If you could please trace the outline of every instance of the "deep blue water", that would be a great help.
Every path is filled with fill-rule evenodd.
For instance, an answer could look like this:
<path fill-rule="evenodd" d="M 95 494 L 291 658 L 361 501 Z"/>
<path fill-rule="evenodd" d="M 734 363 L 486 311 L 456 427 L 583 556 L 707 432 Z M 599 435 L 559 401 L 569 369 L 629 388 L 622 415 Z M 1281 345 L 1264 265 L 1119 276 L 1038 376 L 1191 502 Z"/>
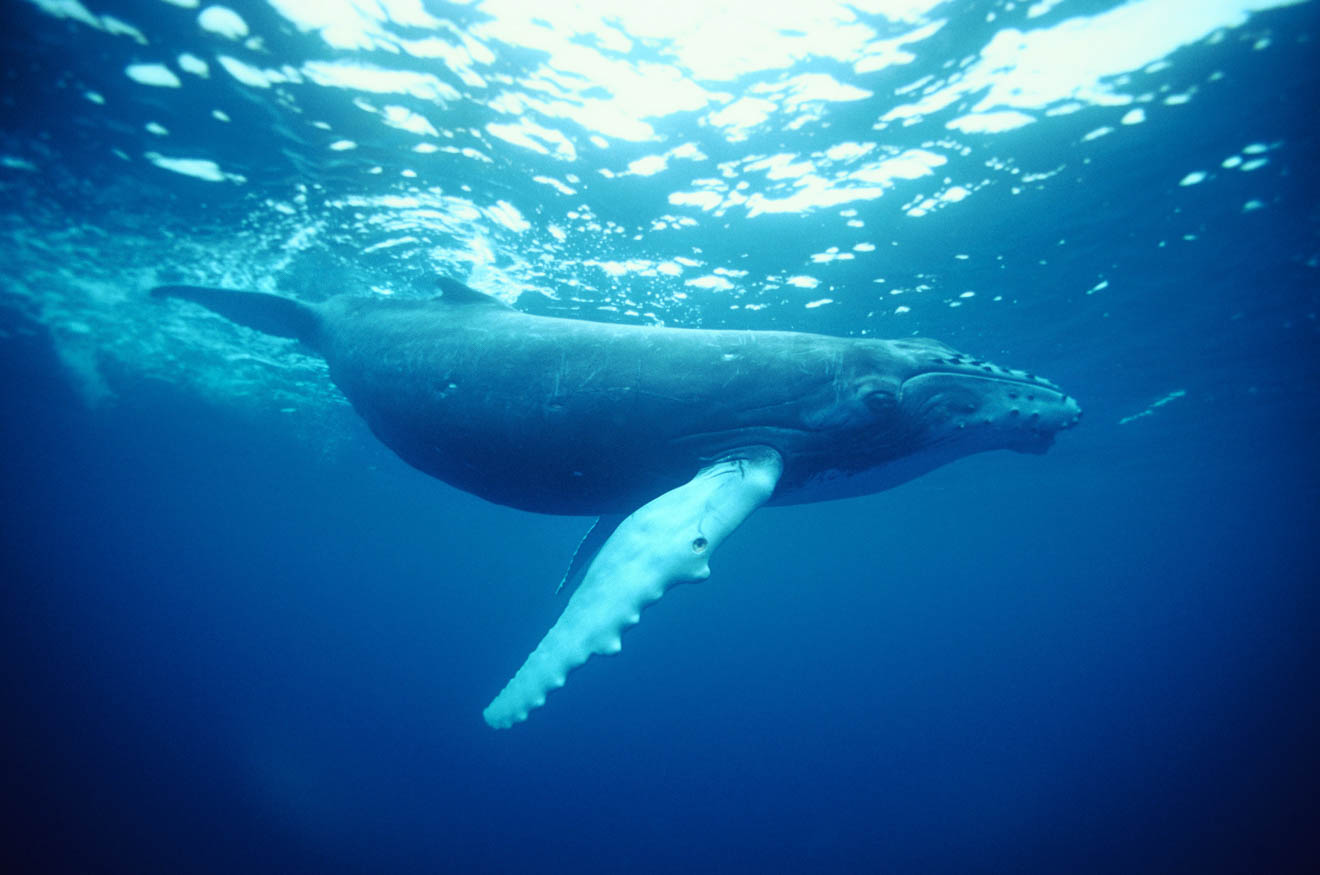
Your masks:
<path fill-rule="evenodd" d="M 568 43 L 621 66 L 594 82 L 585 61 L 491 23 L 520 20 L 517 5 L 428 6 L 433 23 L 379 15 L 373 39 L 475 41 L 470 63 L 336 42 L 282 4 L 232 4 L 251 33 L 235 40 L 201 26 L 188 3 L 6 6 L 0 140 L 4 275 L 0 283 L 5 708 L 9 854 L 18 871 L 173 872 L 1304 872 L 1316 866 L 1317 568 L 1320 205 L 1315 4 L 1066 1 L 1035 15 L 1006 3 L 913 3 L 912 19 L 854 13 L 880 39 L 944 22 L 909 45 L 913 60 L 876 71 L 830 53 L 825 22 L 785 20 L 779 31 L 809 47 L 723 73 L 681 42 L 721 25 L 633 42 L 580 30 Z M 635 322 L 927 337 L 1050 377 L 1082 401 L 1087 416 L 1044 456 L 984 453 L 870 498 L 757 512 L 718 554 L 710 581 L 672 591 L 625 638 L 620 656 L 593 659 L 524 724 L 495 733 L 479 714 L 563 607 L 553 590 L 589 520 L 532 515 L 488 504 L 408 468 L 373 439 L 304 350 L 144 296 L 155 282 L 190 281 L 284 289 L 316 301 L 338 291 L 423 295 L 444 272 L 538 312 Z M 1039 35 L 1092 27 L 1095 58 L 1146 41 L 1145 29 L 1105 43 L 1106 15 L 1149 9 L 1140 26 L 1170 34 L 1198 8 L 1224 17 L 1141 59 L 1062 64 L 1045 78 L 1080 77 L 1070 96 L 1003 97 L 978 110 L 984 87 L 885 123 L 926 75 L 925 94 L 973 74 L 1006 28 Z M 318 61 L 437 76 L 432 80 L 312 81 Z M 653 84 L 671 67 L 709 104 L 627 91 L 633 65 Z M 866 94 L 797 99 L 783 82 L 809 72 Z M 896 176 L 855 162 L 921 149 L 934 172 Z M 623 175 L 631 163 L 690 143 L 701 153 L 650 175 Z M 709 113 L 757 94 L 772 108 L 743 129 Z M 755 214 L 729 192 L 773 200 L 813 191 L 813 173 L 834 193 Z M 221 55 L 281 75 L 259 86 L 222 69 Z M 747 165 L 777 154 L 812 166 L 780 178 Z M 148 155 L 215 162 L 216 179 L 165 167 Z M 159 62 L 182 84 L 146 85 L 124 69 Z M 1017 125 L 957 121 L 1002 111 L 1031 117 Z M 207 62 L 205 79 L 177 60 L 183 51 Z M 722 206 L 671 195 L 718 191 Z"/>

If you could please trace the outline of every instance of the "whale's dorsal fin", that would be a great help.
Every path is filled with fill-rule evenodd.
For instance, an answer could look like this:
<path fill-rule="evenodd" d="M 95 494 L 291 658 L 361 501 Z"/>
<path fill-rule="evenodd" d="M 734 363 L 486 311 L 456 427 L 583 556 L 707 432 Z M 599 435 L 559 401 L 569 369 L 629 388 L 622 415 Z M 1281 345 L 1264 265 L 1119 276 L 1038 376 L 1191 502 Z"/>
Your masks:
<path fill-rule="evenodd" d="M 494 297 L 478 291 L 454 279 L 447 277 L 442 277 L 437 281 L 441 294 L 438 299 L 447 304 L 462 305 L 485 305 L 509 309 L 508 305 Z"/>

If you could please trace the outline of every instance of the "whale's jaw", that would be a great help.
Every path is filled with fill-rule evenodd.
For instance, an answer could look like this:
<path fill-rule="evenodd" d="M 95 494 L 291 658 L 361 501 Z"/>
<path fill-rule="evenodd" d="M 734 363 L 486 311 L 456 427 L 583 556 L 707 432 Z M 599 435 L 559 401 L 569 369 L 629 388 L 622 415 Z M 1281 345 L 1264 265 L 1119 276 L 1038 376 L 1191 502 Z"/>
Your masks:
<path fill-rule="evenodd" d="M 1032 453 L 1043 453 L 1050 447 L 1057 432 L 1076 426 L 1083 413 L 1078 402 L 1048 381 L 1009 373 L 993 374 L 958 371 L 929 371 L 905 380 L 899 392 L 899 406 L 919 424 L 930 444 L 953 442 L 965 447 L 967 453 L 990 449 L 1008 449 Z"/>

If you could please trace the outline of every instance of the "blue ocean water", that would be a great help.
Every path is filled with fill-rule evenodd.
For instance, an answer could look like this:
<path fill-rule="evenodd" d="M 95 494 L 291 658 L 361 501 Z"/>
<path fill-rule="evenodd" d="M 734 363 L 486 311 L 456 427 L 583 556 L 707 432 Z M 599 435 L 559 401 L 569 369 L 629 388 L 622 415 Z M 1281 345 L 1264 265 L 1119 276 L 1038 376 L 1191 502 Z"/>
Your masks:
<path fill-rule="evenodd" d="M 718 4 L 325 2 L 18 0 L 4 5 L 0 140 L 0 385 L 8 860 L 13 871 L 180 872 L 1302 872 L 1316 867 L 1318 380 L 1317 4 L 1282 0 L 1087 0 Z M 339 293 L 429 297 L 436 275 L 454 276 L 530 311 L 637 324 L 801 330 L 851 336 L 925 337 L 1051 378 L 1081 400 L 1087 416 L 1043 457 L 999 452 L 970 457 L 879 496 L 757 512 L 715 557 L 710 581 L 674 590 L 625 636 L 621 655 L 593 660 L 524 725 L 495 733 L 479 714 L 563 607 L 553 590 L 589 520 L 528 514 L 486 503 L 410 469 L 370 436 L 309 351 L 144 292 L 162 282 L 277 289 L 314 301 Z"/>

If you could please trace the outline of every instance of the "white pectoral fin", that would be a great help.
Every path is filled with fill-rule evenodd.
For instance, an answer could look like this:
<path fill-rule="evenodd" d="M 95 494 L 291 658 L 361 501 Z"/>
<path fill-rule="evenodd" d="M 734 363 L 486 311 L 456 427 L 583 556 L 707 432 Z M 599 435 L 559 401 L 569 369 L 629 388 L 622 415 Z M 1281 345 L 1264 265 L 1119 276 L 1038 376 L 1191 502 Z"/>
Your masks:
<path fill-rule="evenodd" d="M 507 685 L 482 713 L 487 723 L 495 728 L 507 728 L 526 719 L 530 711 L 544 704 L 546 695 L 564 685 L 568 673 L 595 654 L 614 654 L 621 649 L 621 632 L 639 621 L 641 611 L 675 584 L 703 580 L 709 576 L 708 560 L 712 552 L 757 508 L 771 497 L 782 471 L 782 459 L 773 449 L 757 447 L 740 450 L 701 470 L 691 481 L 656 498 L 627 517 L 600 548 L 562 614 Z"/>

